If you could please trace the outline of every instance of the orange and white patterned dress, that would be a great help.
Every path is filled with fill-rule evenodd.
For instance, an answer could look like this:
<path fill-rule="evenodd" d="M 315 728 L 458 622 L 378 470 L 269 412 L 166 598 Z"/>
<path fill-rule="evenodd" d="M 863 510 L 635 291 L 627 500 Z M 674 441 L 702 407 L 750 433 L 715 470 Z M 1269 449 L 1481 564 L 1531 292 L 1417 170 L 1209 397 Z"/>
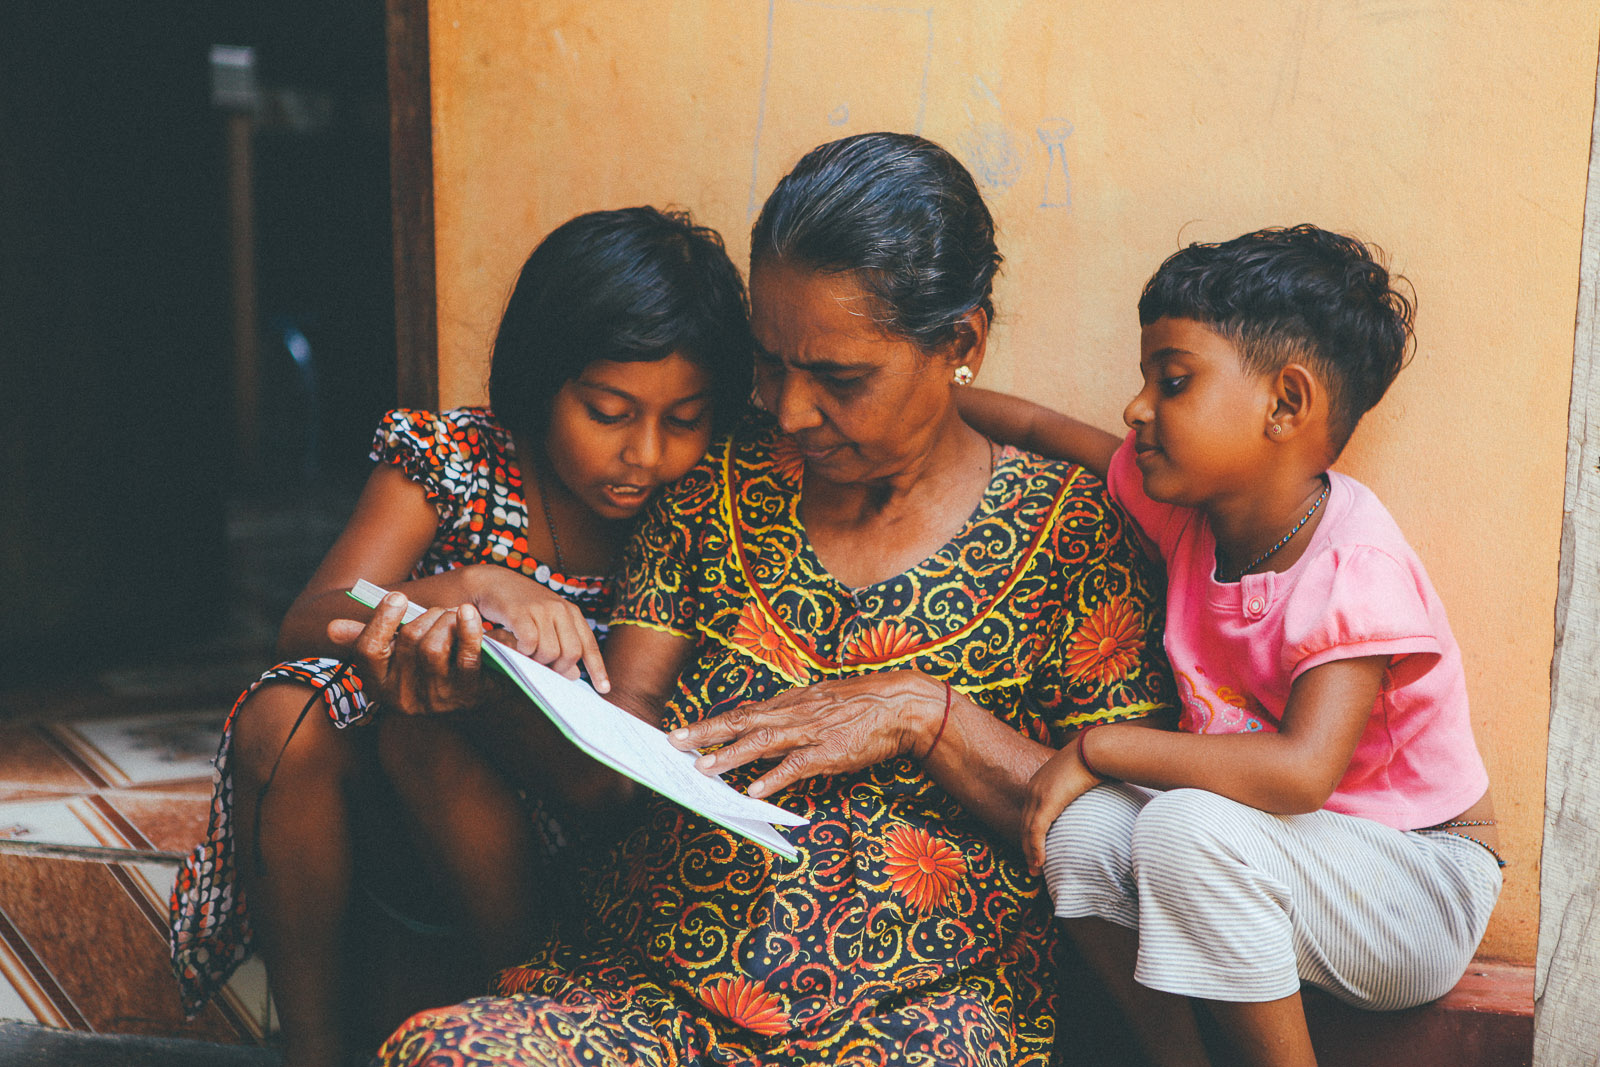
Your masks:
<path fill-rule="evenodd" d="M 516 570 L 578 605 L 602 640 L 613 594 L 610 576 L 569 576 L 555 572 L 528 553 L 526 537 L 529 518 L 511 436 L 486 408 L 464 408 L 436 413 L 405 408 L 388 412 L 375 434 L 370 458 L 397 466 L 422 487 L 440 516 L 437 534 L 410 576 L 416 579 L 473 564 L 497 564 Z M 340 729 L 367 723 L 378 709 L 369 701 L 355 672 L 336 658 L 314 658 L 276 664 L 240 695 L 227 717 L 214 766 L 214 790 L 207 835 L 181 866 L 171 897 L 169 939 L 173 967 L 186 1012 L 196 1014 L 249 954 L 252 934 L 247 901 L 237 879 L 230 758 L 234 719 L 246 698 L 265 682 L 294 682 L 320 691 L 327 716 Z M 535 797 L 530 799 L 530 816 L 545 852 L 558 851 L 566 835 Z"/>
<path fill-rule="evenodd" d="M 800 857 L 787 861 L 662 798 L 652 796 L 645 821 L 621 841 L 587 888 L 589 911 L 525 964 L 500 975 L 499 995 L 416 1015 L 379 1052 L 383 1064 L 591 1063 L 690 1064 L 854 1063 L 1043 1064 L 1055 1046 L 1056 935 L 1042 883 L 1028 874 L 1019 853 L 926 775 L 917 760 L 902 756 L 851 774 L 805 780 L 770 799 L 811 822 L 785 831 Z M 774 431 L 754 428 L 713 448 L 701 464 L 659 500 L 630 547 L 613 622 L 658 628 L 695 641 L 695 651 L 665 709 L 668 729 L 817 680 L 910 667 L 948 682 L 1019 733 L 1058 746 L 1073 726 L 1141 717 L 1172 706 L 1150 573 L 1125 521 L 1108 503 L 1101 482 L 1079 468 L 1010 449 L 1001 451 L 982 504 L 948 545 L 904 573 L 862 589 L 847 589 L 822 567 L 799 520 L 801 462 Z M 742 789 L 755 775 L 743 767 L 725 777 Z"/>

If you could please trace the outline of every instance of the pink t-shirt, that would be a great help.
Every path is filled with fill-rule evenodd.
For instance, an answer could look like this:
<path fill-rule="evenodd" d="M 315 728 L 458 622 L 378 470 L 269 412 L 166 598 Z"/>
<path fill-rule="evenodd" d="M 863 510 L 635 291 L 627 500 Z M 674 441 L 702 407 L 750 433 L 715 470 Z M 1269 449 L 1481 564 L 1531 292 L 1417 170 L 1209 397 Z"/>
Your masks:
<path fill-rule="evenodd" d="M 1461 658 L 1441 603 L 1420 562 L 1385 508 L 1364 485 L 1333 471 L 1324 514 L 1301 558 L 1283 573 L 1247 574 L 1236 584 L 1215 580 L 1215 537 L 1200 511 L 1154 501 L 1145 495 L 1130 436 L 1113 456 L 1107 479 L 1110 494 L 1132 518 L 1166 565 L 1168 582 L 1165 644 L 1182 705 L 1180 729 L 1199 734 L 1277 729 L 1294 680 L 1305 670 L 1333 660 L 1378 655 L 1391 657 L 1383 687 L 1345 775 L 1325 805 L 1328 810 L 1364 817 L 1403 830 L 1430 826 L 1456 816 L 1477 800 L 1487 788 L 1487 774 L 1473 737 Z"/>

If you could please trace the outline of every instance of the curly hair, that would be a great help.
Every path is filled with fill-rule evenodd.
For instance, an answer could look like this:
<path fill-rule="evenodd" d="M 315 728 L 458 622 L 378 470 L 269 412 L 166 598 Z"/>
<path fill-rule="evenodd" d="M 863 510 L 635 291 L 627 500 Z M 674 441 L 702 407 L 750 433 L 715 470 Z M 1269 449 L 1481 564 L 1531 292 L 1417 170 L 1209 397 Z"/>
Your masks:
<path fill-rule="evenodd" d="M 1263 229 L 1221 243 L 1193 243 L 1168 258 L 1146 284 L 1139 302 L 1140 323 L 1146 326 L 1165 316 L 1200 321 L 1229 339 L 1238 348 L 1244 366 L 1253 373 L 1272 373 L 1300 358 L 1323 379 L 1330 397 L 1330 434 L 1336 455 L 1343 448 L 1361 417 L 1379 402 L 1407 361 L 1413 336 L 1414 299 L 1395 288 L 1404 278 L 1389 273 L 1376 246 L 1307 224 Z"/>

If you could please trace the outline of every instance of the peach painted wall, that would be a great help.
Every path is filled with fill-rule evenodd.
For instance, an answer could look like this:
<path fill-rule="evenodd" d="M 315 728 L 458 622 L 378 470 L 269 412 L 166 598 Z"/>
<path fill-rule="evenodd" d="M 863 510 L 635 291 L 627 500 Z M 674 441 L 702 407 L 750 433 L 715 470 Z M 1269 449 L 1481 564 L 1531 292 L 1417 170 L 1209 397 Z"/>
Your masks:
<path fill-rule="evenodd" d="M 1113 427 L 1137 377 L 1136 296 L 1146 276 L 1183 241 L 1221 239 L 1258 226 L 1312 221 L 1378 242 L 1417 288 L 1417 358 L 1359 431 L 1340 467 L 1371 485 L 1391 508 L 1430 568 L 1466 654 L 1478 736 L 1495 784 L 1511 868 L 1485 951 L 1522 962 L 1535 956 L 1550 664 L 1577 276 L 1600 12 L 1589 0 L 1464 5 L 1423 0 L 1246 0 L 1065 5 L 1053 0 L 923 0 L 875 3 L 798 0 L 430 0 L 441 397 L 446 406 L 481 400 L 494 324 L 520 262 L 544 232 L 579 211 L 644 203 L 682 205 L 722 231 L 742 264 L 754 208 L 804 149 L 837 136 L 880 127 L 918 131 L 954 149 L 978 175 L 998 221 L 1007 264 L 997 294 L 1000 314 L 982 384 L 1023 393 Z"/>

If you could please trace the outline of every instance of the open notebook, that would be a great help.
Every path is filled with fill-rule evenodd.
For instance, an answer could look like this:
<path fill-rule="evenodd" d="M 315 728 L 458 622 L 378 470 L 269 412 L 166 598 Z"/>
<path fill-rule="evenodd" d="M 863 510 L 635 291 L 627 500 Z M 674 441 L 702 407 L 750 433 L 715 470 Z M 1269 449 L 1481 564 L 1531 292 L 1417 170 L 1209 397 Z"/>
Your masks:
<path fill-rule="evenodd" d="M 664 733 L 603 698 L 587 682 L 570 680 L 492 638 L 484 638 L 485 659 L 508 676 L 574 745 L 606 766 L 729 829 L 793 860 L 798 852 L 772 825 L 798 826 L 809 820 L 737 791 L 719 778 L 705 775 L 694 767 L 695 754 L 676 749 Z M 388 591 L 362 580 L 348 594 L 362 604 L 375 608 Z M 425 612 L 421 606 L 408 603 L 404 620 L 408 622 Z"/>

